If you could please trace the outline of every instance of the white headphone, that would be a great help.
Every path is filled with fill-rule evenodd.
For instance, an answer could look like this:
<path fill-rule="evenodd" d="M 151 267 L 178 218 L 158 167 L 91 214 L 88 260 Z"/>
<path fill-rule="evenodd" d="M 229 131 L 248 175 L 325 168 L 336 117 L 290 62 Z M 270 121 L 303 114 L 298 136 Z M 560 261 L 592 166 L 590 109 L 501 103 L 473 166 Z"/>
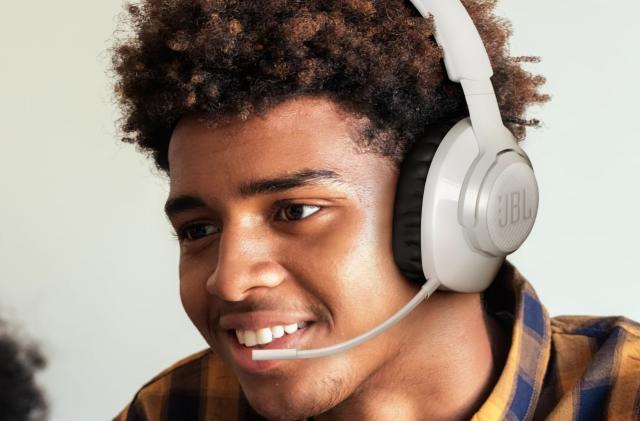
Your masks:
<path fill-rule="evenodd" d="M 461 83 L 470 115 L 447 130 L 443 138 L 441 128 L 427 129 L 426 142 L 418 140 L 405 159 L 401 170 L 394 216 L 394 255 L 401 270 L 410 278 L 423 283 L 424 278 L 438 280 L 441 288 L 461 292 L 479 292 L 487 288 L 497 273 L 506 255 L 516 250 L 529 235 L 536 217 L 538 204 L 538 188 L 530 161 L 510 131 L 503 125 L 496 96 L 490 78 L 493 74 L 488 55 L 476 28 L 460 0 L 410 0 L 423 16 L 434 15 L 436 40 L 444 52 L 444 60 L 449 80 Z M 419 243 L 416 237 L 416 223 L 420 226 Z M 412 220 L 411 213 L 418 213 L 420 221 Z M 426 181 L 420 183 L 420 174 L 426 174 Z M 415 201 L 422 192 L 422 201 Z"/>
<path fill-rule="evenodd" d="M 470 116 L 443 130 L 443 126 L 427 128 L 425 138 L 417 141 L 404 159 L 400 172 L 394 214 L 393 246 L 395 260 L 405 277 L 424 284 L 416 296 L 406 305 L 383 323 L 353 339 L 332 346 L 308 350 L 286 349 L 254 350 L 251 357 L 256 360 L 315 358 L 342 352 L 371 339 L 391 327 L 439 288 L 460 292 L 480 292 L 487 288 L 496 275 L 506 256 L 516 250 L 528 236 L 536 219 L 538 204 L 538 188 L 530 161 L 512 134 L 503 124 L 491 79 L 493 73 L 487 52 L 476 28 L 460 0 L 410 0 L 423 16 L 433 15 L 435 24 L 435 38 L 444 51 L 444 61 L 449 79 L 462 85 Z"/>

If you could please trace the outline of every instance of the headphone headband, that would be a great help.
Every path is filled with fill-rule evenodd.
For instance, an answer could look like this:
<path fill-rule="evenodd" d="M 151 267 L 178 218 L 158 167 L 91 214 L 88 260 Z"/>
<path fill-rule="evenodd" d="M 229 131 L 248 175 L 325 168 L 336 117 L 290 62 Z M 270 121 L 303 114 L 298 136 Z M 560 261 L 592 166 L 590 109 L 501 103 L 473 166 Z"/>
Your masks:
<path fill-rule="evenodd" d="M 445 69 L 450 80 L 461 84 L 465 96 L 474 130 L 481 143 L 480 148 L 483 153 L 488 147 L 490 138 L 495 138 L 495 130 L 503 126 L 494 89 L 490 79 L 493 73 L 488 54 L 476 27 L 460 0 L 410 0 L 423 17 L 433 16 L 435 27 L 435 39 L 443 50 Z M 507 144 L 496 145 L 500 148 L 511 146 Z"/>
<path fill-rule="evenodd" d="M 435 39 L 445 52 L 444 59 L 449 79 L 455 82 L 459 82 L 463 80 L 482 81 L 488 80 L 493 74 L 489 58 L 484 45 L 478 32 L 466 9 L 459 0 L 410 0 L 423 17 L 433 16 L 436 28 Z"/>

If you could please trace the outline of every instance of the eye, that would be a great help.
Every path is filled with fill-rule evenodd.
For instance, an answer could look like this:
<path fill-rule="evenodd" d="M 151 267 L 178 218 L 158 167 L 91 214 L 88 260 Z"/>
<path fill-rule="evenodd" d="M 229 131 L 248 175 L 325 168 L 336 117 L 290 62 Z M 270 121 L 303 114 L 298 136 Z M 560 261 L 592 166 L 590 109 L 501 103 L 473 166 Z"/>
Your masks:
<path fill-rule="evenodd" d="M 281 208 L 277 213 L 277 217 L 279 220 L 290 221 L 302 220 L 315 213 L 321 209 L 321 207 L 314 205 L 295 204 L 291 204 Z"/>
<path fill-rule="evenodd" d="M 214 225 L 210 224 L 200 223 L 195 223 L 186 226 L 178 231 L 177 236 L 179 240 L 194 241 L 198 240 L 206 236 L 215 234 L 217 233 L 217 229 Z"/>

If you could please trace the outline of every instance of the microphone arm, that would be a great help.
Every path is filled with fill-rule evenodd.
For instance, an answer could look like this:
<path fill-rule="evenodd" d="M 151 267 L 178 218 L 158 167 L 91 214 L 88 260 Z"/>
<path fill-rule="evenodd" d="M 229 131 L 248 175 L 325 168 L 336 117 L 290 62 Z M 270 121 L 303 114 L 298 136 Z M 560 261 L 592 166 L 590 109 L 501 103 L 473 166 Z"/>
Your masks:
<path fill-rule="evenodd" d="M 306 350 L 288 349 L 252 350 L 252 360 L 287 360 L 313 358 L 328 356 L 345 351 L 372 339 L 385 331 L 397 323 L 413 310 L 420 302 L 429 298 L 432 294 L 441 284 L 435 279 L 428 279 L 417 294 L 403 307 L 382 323 L 368 331 L 358 336 L 347 341 L 326 347 Z"/>

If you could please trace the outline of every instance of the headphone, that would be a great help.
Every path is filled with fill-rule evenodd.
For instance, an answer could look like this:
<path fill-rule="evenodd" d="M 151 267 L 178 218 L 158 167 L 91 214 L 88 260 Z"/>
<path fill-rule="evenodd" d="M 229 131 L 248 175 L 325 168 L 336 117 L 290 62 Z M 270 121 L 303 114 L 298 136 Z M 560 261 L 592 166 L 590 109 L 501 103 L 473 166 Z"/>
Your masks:
<path fill-rule="evenodd" d="M 403 307 L 387 319 L 370 330 L 344 342 L 316 349 L 265 349 L 252 351 L 252 360 L 295 359 L 324 357 L 342 352 L 370 340 L 396 324 L 437 289 L 471 293 L 483 291 L 490 285 L 507 255 L 517 249 L 529 235 L 537 214 L 538 202 L 538 188 L 530 161 L 510 131 L 503 125 L 496 96 L 490 79 L 493 73 L 487 53 L 476 28 L 460 0 L 410 0 L 423 16 L 433 15 L 435 23 L 435 38 L 444 51 L 444 62 L 450 80 L 461 83 L 470 115 L 453 125 L 445 123 L 428 127 L 425 136 L 415 143 L 402 162 L 396 192 L 393 222 L 393 252 L 396 263 L 405 277 L 422 285 L 420 291 Z"/>
<path fill-rule="evenodd" d="M 480 292 L 487 288 L 496 275 L 506 256 L 519 248 L 531 231 L 537 214 L 539 193 L 531 162 L 513 135 L 503 124 L 494 90 L 490 80 L 493 73 L 487 52 L 476 28 L 460 0 L 410 0 L 423 17 L 433 15 L 435 24 L 435 39 L 444 51 L 444 62 L 449 80 L 461 83 L 470 116 L 454 124 L 437 124 L 427 128 L 424 137 L 416 142 L 401 164 L 393 218 L 393 249 L 395 261 L 405 277 L 421 284 L 427 279 L 438 279 L 441 289 L 462 292 Z"/>

